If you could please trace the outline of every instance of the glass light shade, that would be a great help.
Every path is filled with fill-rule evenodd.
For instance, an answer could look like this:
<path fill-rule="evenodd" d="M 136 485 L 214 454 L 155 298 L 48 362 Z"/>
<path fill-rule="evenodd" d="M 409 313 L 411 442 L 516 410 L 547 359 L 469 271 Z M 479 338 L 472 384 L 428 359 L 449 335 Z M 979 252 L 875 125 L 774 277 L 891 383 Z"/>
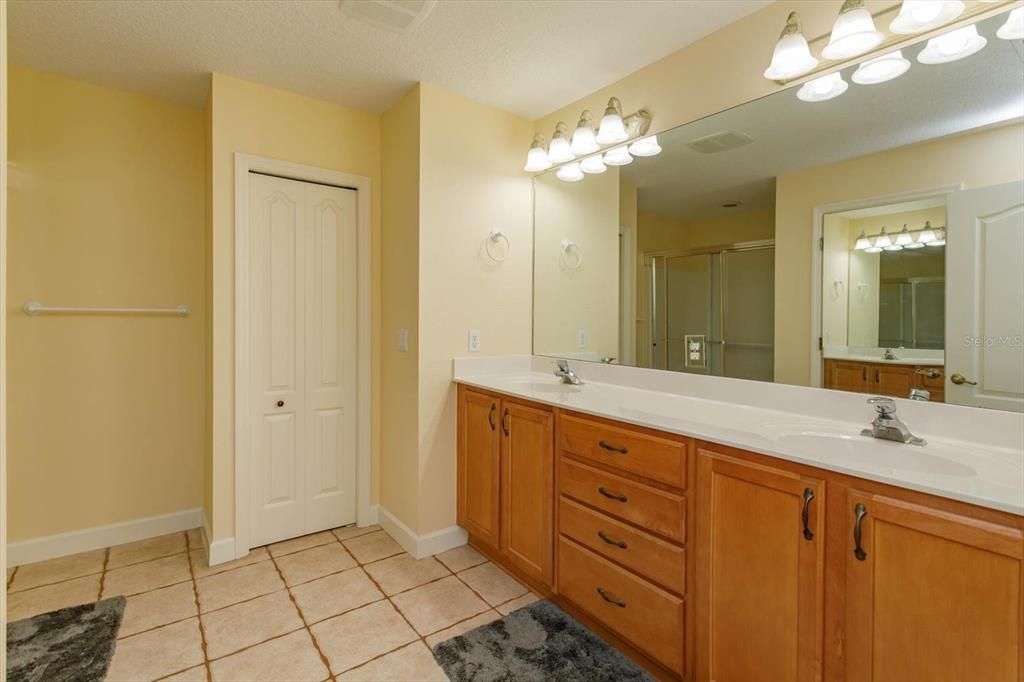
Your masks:
<path fill-rule="evenodd" d="M 884 251 L 890 252 L 903 251 L 903 246 L 896 244 L 889 245 L 891 246 L 884 247 Z"/>
<path fill-rule="evenodd" d="M 946 243 L 945 233 L 940 230 L 936 232 L 936 239 L 928 244 L 928 246 L 944 246 Z"/>
<path fill-rule="evenodd" d="M 872 16 L 861 2 L 846 0 L 833 26 L 829 42 L 821 52 L 824 57 L 832 60 L 843 59 L 863 54 L 871 50 L 883 41 L 884 36 L 876 30 Z"/>
<path fill-rule="evenodd" d="M 774 49 L 771 64 L 763 74 L 766 79 L 773 80 L 787 80 L 801 76 L 813 70 L 818 65 L 818 60 L 812 56 L 806 40 L 801 31 L 799 15 L 794 12 L 789 15 L 788 21 Z"/>
<path fill-rule="evenodd" d="M 579 164 L 581 171 L 588 174 L 597 174 L 604 173 L 607 169 L 600 155 L 595 155 L 582 160 Z"/>
<path fill-rule="evenodd" d="M 526 164 L 523 169 L 528 172 L 537 172 L 549 169 L 552 165 L 543 146 L 534 146 L 529 150 Z"/>
<path fill-rule="evenodd" d="M 931 243 L 937 239 L 936 235 L 929 222 L 926 221 L 925 227 L 918 236 L 917 243 L 926 244 Z"/>
<path fill-rule="evenodd" d="M 848 88 L 848 83 L 843 80 L 840 72 L 835 72 L 810 81 L 801 86 L 797 93 L 799 99 L 806 102 L 818 102 L 830 100 L 844 93 Z"/>
<path fill-rule="evenodd" d="M 883 227 L 880 234 L 876 239 L 873 246 L 883 248 L 888 247 L 893 245 L 892 240 L 886 232 L 886 228 Z"/>
<path fill-rule="evenodd" d="M 905 224 L 902 229 L 897 235 L 894 243 L 902 247 L 908 246 L 914 242 L 913 238 Z"/>
<path fill-rule="evenodd" d="M 904 58 L 901 51 L 897 51 L 868 60 L 859 65 L 857 69 L 851 77 L 854 82 L 861 85 L 879 84 L 896 78 L 907 72 L 911 66 L 910 60 Z"/>
<path fill-rule="evenodd" d="M 629 153 L 626 146 L 624 145 L 612 149 L 605 153 L 603 159 L 604 163 L 611 166 L 623 166 L 633 162 L 633 158 Z"/>
<path fill-rule="evenodd" d="M 904 0 L 898 15 L 890 24 L 890 31 L 895 34 L 912 34 L 926 31 L 943 25 L 957 18 L 964 10 L 964 3 L 959 0 Z"/>
<path fill-rule="evenodd" d="M 940 64 L 955 61 L 970 56 L 981 50 L 987 43 L 986 39 L 978 34 L 976 25 L 970 25 L 928 40 L 926 48 L 920 52 L 917 58 L 920 63 L 927 64 Z"/>
<path fill-rule="evenodd" d="M 865 253 L 879 253 L 885 250 L 881 247 L 877 246 L 873 246 L 864 250 Z"/>
<path fill-rule="evenodd" d="M 570 150 L 577 157 L 592 153 L 598 150 L 599 146 L 595 140 L 595 132 L 590 126 L 582 126 L 577 127 L 573 135 Z"/>
<path fill-rule="evenodd" d="M 570 163 L 559 168 L 556 172 L 556 177 L 564 181 L 571 182 L 576 182 L 582 180 L 584 176 L 579 163 Z"/>
<path fill-rule="evenodd" d="M 1024 7 L 1017 7 L 1010 12 L 1006 22 L 997 30 L 997 37 L 1006 40 L 1015 40 L 1024 39 Z"/>
<path fill-rule="evenodd" d="M 904 248 L 909 250 L 923 248 L 927 245 L 916 241 L 911 243 L 904 246 Z"/>
<path fill-rule="evenodd" d="M 865 235 L 864 231 L 862 231 L 856 241 L 854 246 L 855 250 L 865 250 L 871 247 L 871 243 L 869 239 Z"/>
<path fill-rule="evenodd" d="M 629 136 L 625 129 L 621 110 L 621 106 L 617 98 L 612 97 L 609 101 L 608 105 L 601 120 L 598 132 L 596 138 L 596 142 L 601 145 L 613 144 L 627 140 Z"/>
<path fill-rule="evenodd" d="M 629 145 L 628 151 L 634 156 L 639 157 L 649 157 L 654 156 L 660 153 L 662 149 L 658 143 L 656 134 L 651 136 L 639 139 Z"/>
<path fill-rule="evenodd" d="M 548 158 L 551 163 L 556 164 L 574 160 L 575 156 L 571 150 L 569 141 L 564 135 L 560 136 L 557 136 L 552 139 L 548 149 Z"/>

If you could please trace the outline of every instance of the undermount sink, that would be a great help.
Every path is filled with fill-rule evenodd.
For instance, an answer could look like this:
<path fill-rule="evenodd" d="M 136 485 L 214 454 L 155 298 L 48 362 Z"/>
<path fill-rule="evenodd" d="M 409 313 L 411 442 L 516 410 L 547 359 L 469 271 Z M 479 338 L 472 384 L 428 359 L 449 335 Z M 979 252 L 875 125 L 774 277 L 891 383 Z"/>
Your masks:
<path fill-rule="evenodd" d="M 526 390 L 536 393 L 546 393 L 565 394 L 578 392 L 583 388 L 580 386 L 556 382 L 522 381 L 524 382 L 516 382 Z"/>
<path fill-rule="evenodd" d="M 796 428 L 790 429 L 769 427 L 764 434 L 784 448 L 812 453 L 818 458 L 831 460 L 838 464 L 853 462 L 898 470 L 953 476 L 975 476 L 976 470 L 955 460 L 955 453 L 940 446 L 929 445 L 922 447 L 875 439 L 857 434 L 853 435 L 821 430 Z"/>

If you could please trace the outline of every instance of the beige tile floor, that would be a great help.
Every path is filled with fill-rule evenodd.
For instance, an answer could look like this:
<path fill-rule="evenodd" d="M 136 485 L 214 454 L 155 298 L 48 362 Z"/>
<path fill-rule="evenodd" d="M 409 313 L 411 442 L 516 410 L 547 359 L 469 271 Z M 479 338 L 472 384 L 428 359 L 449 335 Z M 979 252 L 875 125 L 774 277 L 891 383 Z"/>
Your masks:
<path fill-rule="evenodd" d="M 210 568 L 198 529 L 15 568 L 7 577 L 8 621 L 120 594 L 128 600 L 107 680 L 136 682 L 159 680 L 219 682 L 392 680 L 401 682 L 447 680 L 430 653 L 431 646 L 498 618 L 537 599 L 527 588 L 469 547 L 461 547 L 431 558 L 415 560 L 381 529 L 346 527 L 305 536 L 251 551 L 245 558 Z"/>

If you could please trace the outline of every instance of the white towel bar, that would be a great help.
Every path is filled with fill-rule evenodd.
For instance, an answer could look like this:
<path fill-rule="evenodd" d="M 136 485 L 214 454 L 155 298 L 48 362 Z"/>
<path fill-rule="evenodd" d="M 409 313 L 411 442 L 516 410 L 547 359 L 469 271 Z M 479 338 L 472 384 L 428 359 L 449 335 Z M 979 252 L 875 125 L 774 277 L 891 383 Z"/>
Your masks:
<path fill-rule="evenodd" d="M 139 308 L 117 307 L 81 307 L 47 306 L 37 301 L 29 301 L 24 306 L 25 312 L 30 315 L 35 315 L 48 313 L 83 314 L 127 314 L 150 315 L 169 315 L 188 316 L 192 310 L 186 305 L 181 305 L 171 308 Z"/>

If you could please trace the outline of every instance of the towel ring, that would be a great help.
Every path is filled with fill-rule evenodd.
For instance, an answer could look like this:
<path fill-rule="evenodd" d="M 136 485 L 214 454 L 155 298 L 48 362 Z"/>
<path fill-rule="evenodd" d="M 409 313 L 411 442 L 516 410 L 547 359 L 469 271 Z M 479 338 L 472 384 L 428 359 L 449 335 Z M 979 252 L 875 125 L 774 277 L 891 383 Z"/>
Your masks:
<path fill-rule="evenodd" d="M 561 242 L 562 249 L 561 258 L 563 266 L 569 270 L 575 271 L 581 269 L 583 262 L 582 252 L 578 244 L 570 240 L 566 239 Z M 570 260 L 570 252 L 575 249 L 576 255 L 575 263 Z"/>
<path fill-rule="evenodd" d="M 504 262 L 510 249 L 510 242 L 506 235 L 500 231 L 492 230 L 484 244 L 486 255 L 492 260 L 497 263 Z M 492 251 L 492 247 L 500 243 L 502 240 L 505 244 L 505 254 L 500 257 L 495 256 Z"/>

